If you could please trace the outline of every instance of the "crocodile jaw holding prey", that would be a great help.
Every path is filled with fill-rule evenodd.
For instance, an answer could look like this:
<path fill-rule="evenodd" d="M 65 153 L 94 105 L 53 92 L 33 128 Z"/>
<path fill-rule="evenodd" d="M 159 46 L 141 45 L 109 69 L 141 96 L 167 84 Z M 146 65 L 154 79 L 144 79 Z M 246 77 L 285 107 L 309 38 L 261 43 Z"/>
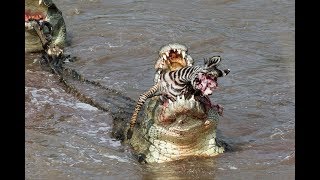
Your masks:
<path fill-rule="evenodd" d="M 155 163 L 167 162 L 181 159 L 192 156 L 212 157 L 224 152 L 225 148 L 216 137 L 216 131 L 220 115 L 222 114 L 222 107 L 219 105 L 213 105 L 208 96 L 218 85 L 217 78 L 208 78 L 199 74 L 200 83 L 196 83 L 196 89 L 200 90 L 202 95 L 195 93 L 188 96 L 178 96 L 175 101 L 167 100 L 163 101 L 160 96 L 156 96 L 150 99 L 147 103 L 144 110 L 144 116 L 142 120 L 137 122 L 137 126 L 135 126 L 131 137 L 126 140 L 132 147 L 140 162 Z M 192 57 L 181 52 L 187 52 L 183 45 L 176 44 L 175 46 L 169 45 L 161 48 L 159 54 L 160 57 L 156 63 L 155 67 L 157 71 L 154 78 L 155 83 L 159 82 L 161 73 L 177 70 L 189 66 L 193 65 Z"/>
<path fill-rule="evenodd" d="M 172 43 L 161 47 L 159 51 L 159 57 L 154 66 L 156 70 L 154 81 L 156 84 L 159 80 L 161 74 L 170 71 L 174 71 L 182 68 L 188 66 L 192 66 L 194 62 L 192 58 L 188 53 L 188 48 L 184 45 L 177 43 Z"/>
<path fill-rule="evenodd" d="M 43 48 L 41 41 L 38 36 L 36 32 L 32 27 L 30 22 L 33 20 L 43 20 L 49 22 L 52 26 L 52 35 L 50 45 L 58 46 L 61 50 L 65 46 L 66 36 L 66 28 L 64 20 L 61 12 L 51 0 L 26 0 L 25 3 L 25 52 L 38 52 L 44 49 Z"/>

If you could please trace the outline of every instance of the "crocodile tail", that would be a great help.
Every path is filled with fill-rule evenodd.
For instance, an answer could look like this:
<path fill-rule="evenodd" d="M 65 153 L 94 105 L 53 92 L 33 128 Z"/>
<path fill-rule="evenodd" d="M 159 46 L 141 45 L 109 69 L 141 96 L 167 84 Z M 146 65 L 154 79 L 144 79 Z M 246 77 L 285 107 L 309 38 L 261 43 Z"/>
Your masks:
<path fill-rule="evenodd" d="M 137 120 L 138 114 L 143 106 L 147 99 L 153 96 L 154 96 L 157 91 L 159 87 L 160 83 L 159 82 L 153 86 L 146 92 L 140 95 L 137 103 L 136 104 L 133 114 L 130 121 L 130 125 L 128 130 L 127 133 L 127 139 L 131 139 L 133 133 L 133 129 L 135 125 Z"/>

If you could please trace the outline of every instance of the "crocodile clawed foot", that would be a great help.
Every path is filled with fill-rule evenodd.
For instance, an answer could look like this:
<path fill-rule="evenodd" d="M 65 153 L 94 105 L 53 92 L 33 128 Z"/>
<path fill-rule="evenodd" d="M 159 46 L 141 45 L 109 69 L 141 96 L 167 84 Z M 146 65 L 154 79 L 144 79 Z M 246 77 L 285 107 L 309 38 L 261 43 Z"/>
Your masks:
<path fill-rule="evenodd" d="M 57 46 L 55 45 L 51 45 L 46 49 L 46 53 L 51 56 L 54 57 L 61 57 L 63 54 L 63 50 Z"/>
<path fill-rule="evenodd" d="M 62 57 L 64 63 L 73 62 L 74 62 L 78 59 L 74 56 L 71 57 L 70 55 L 64 55 L 63 58 Z"/>
<path fill-rule="evenodd" d="M 64 51 L 62 49 L 55 45 L 51 45 L 47 47 L 43 56 L 43 58 L 45 58 L 47 62 L 51 63 L 54 66 L 58 67 L 62 65 L 63 63 L 68 62 L 74 62 L 76 59 L 76 57 L 72 57 L 69 55 L 64 55 Z"/>

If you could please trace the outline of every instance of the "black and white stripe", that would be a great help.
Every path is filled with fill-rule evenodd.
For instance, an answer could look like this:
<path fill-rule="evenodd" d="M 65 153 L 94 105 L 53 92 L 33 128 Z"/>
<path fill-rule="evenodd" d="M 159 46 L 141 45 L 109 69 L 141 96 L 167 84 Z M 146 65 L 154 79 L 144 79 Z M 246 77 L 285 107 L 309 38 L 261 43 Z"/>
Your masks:
<path fill-rule="evenodd" d="M 159 83 L 158 83 L 153 86 L 146 92 L 140 95 L 135 107 L 135 109 L 131 118 L 130 123 L 129 130 L 128 128 L 127 135 L 127 139 L 131 139 L 133 132 L 133 128 L 137 120 L 138 114 L 143 106 L 147 99 L 153 97 L 159 88 Z"/>
<path fill-rule="evenodd" d="M 204 60 L 204 67 L 198 66 L 185 67 L 178 70 L 165 73 L 160 75 L 160 81 L 159 92 L 164 96 L 168 98 L 173 101 L 175 101 L 177 97 L 178 96 L 185 95 L 189 93 L 193 93 L 195 89 L 194 90 L 196 79 L 199 73 L 209 74 L 216 77 L 222 77 L 227 75 L 230 71 L 229 69 L 221 70 L 217 67 L 222 59 L 218 56 L 214 56 L 213 58 L 207 59 Z"/>

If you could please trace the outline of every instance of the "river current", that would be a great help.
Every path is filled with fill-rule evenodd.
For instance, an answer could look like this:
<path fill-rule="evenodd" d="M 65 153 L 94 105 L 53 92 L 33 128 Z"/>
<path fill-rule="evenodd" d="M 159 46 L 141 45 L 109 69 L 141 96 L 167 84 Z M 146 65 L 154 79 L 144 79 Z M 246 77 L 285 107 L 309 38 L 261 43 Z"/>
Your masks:
<path fill-rule="evenodd" d="M 125 147 L 111 137 L 112 119 L 109 113 L 80 101 L 71 94 L 66 93 L 56 76 L 40 68 L 38 60 L 39 54 L 25 54 L 25 173 L 26 179 L 247 179 L 295 179 L 295 173 L 295 2 L 291 0 L 211 0 L 177 1 L 136 0 L 107 1 L 101 0 L 55 0 L 56 5 L 62 12 L 67 26 L 68 36 L 68 46 L 64 49 L 67 53 L 77 57 L 78 61 L 67 64 L 87 78 L 98 82 L 122 93 L 135 100 L 153 84 L 154 64 L 158 56 L 157 52 L 161 46 L 174 42 L 185 44 L 189 49 L 189 53 L 194 59 L 196 64 L 202 64 L 203 59 L 215 55 L 222 56 L 221 67 L 232 70 L 228 76 L 219 79 L 219 88 L 210 98 L 215 102 L 224 106 L 224 115 L 221 119 L 218 128 L 223 139 L 235 146 L 235 151 L 211 158 L 192 158 L 176 162 L 157 164 L 139 164 Z"/>

